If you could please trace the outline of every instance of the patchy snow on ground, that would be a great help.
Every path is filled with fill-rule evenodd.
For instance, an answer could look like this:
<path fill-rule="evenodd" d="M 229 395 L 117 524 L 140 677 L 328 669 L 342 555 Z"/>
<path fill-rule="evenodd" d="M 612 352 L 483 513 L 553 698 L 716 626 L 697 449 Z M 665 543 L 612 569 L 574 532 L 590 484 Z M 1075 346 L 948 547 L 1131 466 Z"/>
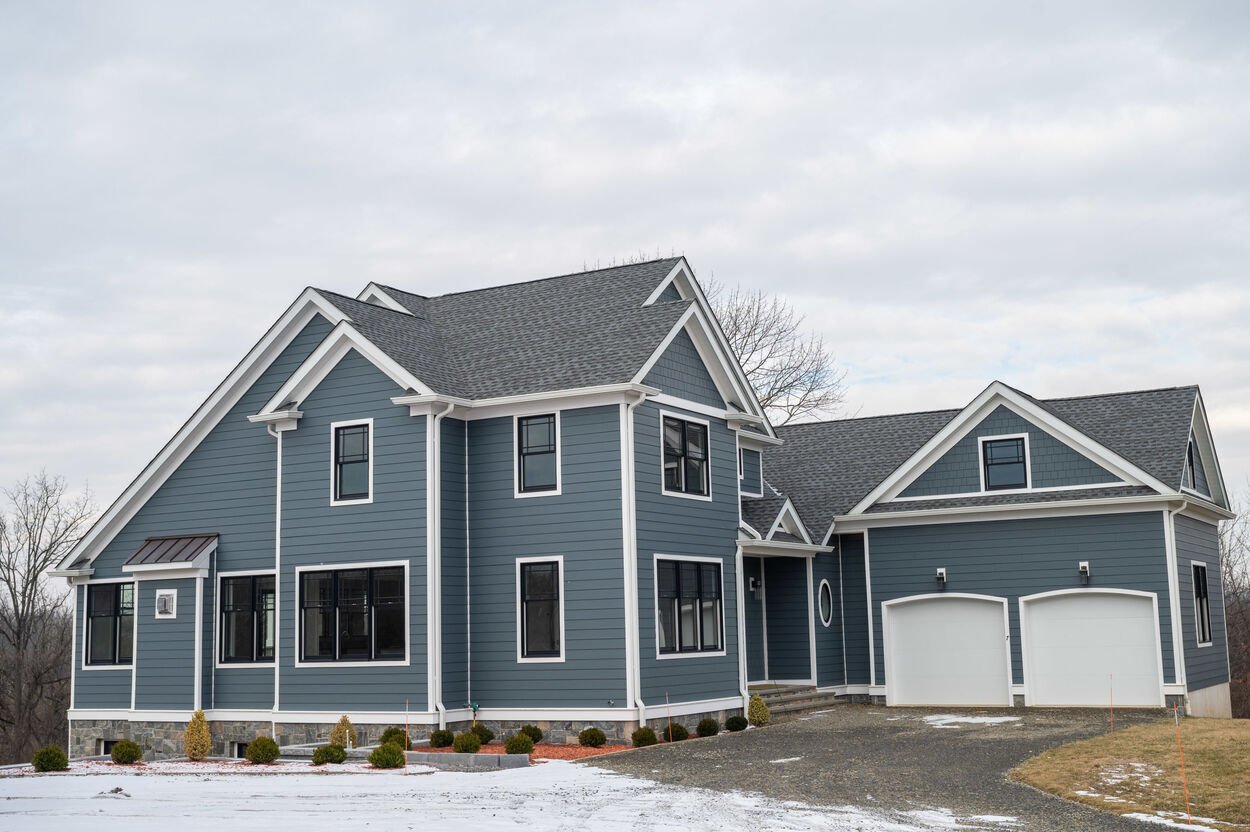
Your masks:
<path fill-rule="evenodd" d="M 1214 827 L 1188 823 L 1184 820 L 1171 817 L 1174 813 L 1163 812 L 1158 814 L 1136 813 L 1128 813 L 1121 816 L 1144 822 L 1163 826 L 1174 829 L 1187 830 L 1191 832 L 1219 832 Z M 1185 818 L 1182 813 L 1179 818 Z M 1203 818 L 1199 820 L 1211 820 Z"/>
<path fill-rule="evenodd" d="M 1163 775 L 1162 769 L 1154 765 L 1135 762 L 1126 764 L 1110 766 L 1104 769 L 1100 774 L 1100 781 L 1107 785 L 1116 786 L 1126 783 L 1134 785 L 1145 785 L 1151 782 L 1154 778 Z"/>
<path fill-rule="evenodd" d="M 1101 799 L 1102 801 L 1110 803 L 1125 803 L 1130 802 L 1125 799 L 1113 796 L 1101 794 L 1101 793 L 1089 790 L 1076 790 L 1075 794 L 1085 797 Z"/>
<path fill-rule="evenodd" d="M 662 785 L 573 763 L 556 761 L 528 768 L 478 773 L 439 772 L 417 776 L 371 772 L 326 776 L 312 771 L 266 776 L 236 772 L 173 776 L 118 774 L 0 777 L 0 829 L 10 832 L 57 830 L 151 832 L 218 830 L 272 832 L 276 828 L 435 830 L 442 832 L 495 832 L 523 827 L 529 832 L 591 828 L 602 832 L 704 830 L 851 832 L 925 832 L 950 829 L 997 830 L 1015 825 L 1012 818 L 963 818 L 945 809 L 899 816 L 856 806 L 818 807 L 742 794 Z"/>
<path fill-rule="evenodd" d="M 963 724 L 994 725 L 1021 721 L 1021 717 L 1011 716 L 982 716 L 942 714 L 924 717 L 924 722 L 934 727 L 941 728 L 956 728 Z"/>
<path fill-rule="evenodd" d="M 798 761 L 805 758 L 801 756 L 794 757 L 782 758 L 772 760 L 768 761 L 773 764 L 781 764 L 793 762 Z"/>
<path fill-rule="evenodd" d="M 971 830 L 992 829 L 1008 829 L 1019 825 L 1019 819 L 1013 816 L 984 815 L 974 816 L 959 816 L 948 808 L 917 810 L 906 812 L 906 816 L 931 829 Z"/>
<path fill-rule="evenodd" d="M 287 760 L 271 765 L 255 765 L 239 760 L 210 760 L 195 762 L 184 760 L 163 760 L 131 765 L 119 765 L 103 760 L 71 761 L 69 770 L 62 772 L 38 773 L 30 765 L 3 771 L 3 777 L 68 777 L 78 775 L 142 776 L 147 775 L 225 775 L 248 776 L 356 774 L 365 773 L 377 776 L 427 774 L 437 770 L 432 767 L 411 764 L 405 769 L 375 769 L 366 760 L 350 760 L 342 764 L 328 764 L 314 767 L 308 760 Z"/>

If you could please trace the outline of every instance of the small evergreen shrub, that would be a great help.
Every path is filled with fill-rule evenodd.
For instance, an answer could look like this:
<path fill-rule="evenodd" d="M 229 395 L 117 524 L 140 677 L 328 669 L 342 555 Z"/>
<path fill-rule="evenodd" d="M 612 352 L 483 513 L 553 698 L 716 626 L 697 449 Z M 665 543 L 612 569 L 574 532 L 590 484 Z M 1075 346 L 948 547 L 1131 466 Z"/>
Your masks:
<path fill-rule="evenodd" d="M 315 749 L 312 758 L 312 765 L 319 766 L 327 763 L 336 764 L 341 764 L 345 762 L 347 758 L 346 750 L 339 746 L 331 744 L 326 744 Z"/>
<path fill-rule="evenodd" d="M 119 740 L 114 745 L 111 751 L 111 758 L 113 763 L 118 764 L 133 764 L 142 760 L 143 756 L 143 752 L 140 746 L 135 742 L 128 740 Z"/>
<path fill-rule="evenodd" d="M 744 717 L 740 715 L 735 715 L 727 718 L 725 725 L 726 729 L 732 732 L 742 731 L 748 727 L 748 720 Z"/>
<path fill-rule="evenodd" d="M 336 724 L 330 733 L 329 740 L 329 744 L 338 745 L 344 748 L 355 747 L 358 745 L 358 737 L 356 731 L 347 715 L 343 715 Z"/>
<path fill-rule="evenodd" d="M 68 759 L 66 753 L 60 748 L 54 745 L 48 745 L 38 750 L 33 756 L 32 765 L 37 772 L 44 772 L 63 771 L 68 769 Z"/>
<path fill-rule="evenodd" d="M 655 745 L 658 742 L 657 737 L 653 729 L 646 726 L 642 726 L 634 731 L 631 736 L 633 746 L 638 748 Z"/>
<path fill-rule="evenodd" d="M 720 725 L 716 720 L 710 717 L 705 717 L 699 721 L 696 728 L 696 732 L 699 737 L 710 737 L 718 735 L 720 731 Z"/>
<path fill-rule="evenodd" d="M 518 733 L 507 738 L 505 742 L 505 750 L 507 754 L 523 754 L 527 755 L 533 752 L 534 746 L 532 739 L 526 733 Z"/>
<path fill-rule="evenodd" d="M 406 763 L 405 751 L 397 744 L 391 743 L 384 743 L 375 748 L 369 755 L 368 760 L 370 764 L 376 768 L 385 769 L 391 769 L 403 767 Z"/>
<path fill-rule="evenodd" d="M 403 729 L 396 727 L 388 727 L 382 733 L 379 740 L 379 744 L 393 744 L 397 745 L 404 750 L 411 750 L 411 743 L 408 738 L 407 734 Z"/>
<path fill-rule="evenodd" d="M 271 738 L 264 736 L 258 736 L 247 744 L 245 757 L 251 764 L 270 764 L 277 760 L 280 755 L 279 745 Z"/>
<path fill-rule="evenodd" d="M 212 742 L 208 724 L 203 710 L 196 710 L 191 720 L 185 729 L 183 738 L 184 752 L 188 759 L 197 761 L 205 759 L 211 752 Z"/>
<path fill-rule="evenodd" d="M 468 731 L 455 736 L 453 742 L 453 748 L 455 752 L 461 753 L 474 754 L 478 752 L 482 744 L 480 736 L 472 731 Z"/>
<path fill-rule="evenodd" d="M 455 735 L 451 731 L 441 729 L 431 732 L 429 740 L 430 746 L 434 748 L 442 748 L 451 746 L 453 744 Z"/>
<path fill-rule="evenodd" d="M 578 734 L 578 740 L 580 745 L 589 747 L 598 748 L 602 746 L 606 743 L 606 736 L 602 730 L 596 727 L 587 727 Z"/>
<path fill-rule="evenodd" d="M 495 732 L 484 724 L 479 722 L 473 725 L 470 731 L 478 736 L 482 745 L 489 744 L 496 736 Z"/>
<path fill-rule="evenodd" d="M 673 742 L 682 741 L 688 738 L 690 732 L 681 723 L 669 723 L 664 728 L 661 735 L 666 742 Z"/>
<path fill-rule="evenodd" d="M 748 705 L 747 717 L 750 724 L 757 727 L 768 725 L 771 719 L 770 713 L 768 708 L 759 694 L 753 694 L 750 699 Z"/>
<path fill-rule="evenodd" d="M 520 732 L 529 736 L 535 745 L 541 742 L 544 735 L 544 732 L 536 726 L 531 724 L 524 724 L 519 730 Z"/>

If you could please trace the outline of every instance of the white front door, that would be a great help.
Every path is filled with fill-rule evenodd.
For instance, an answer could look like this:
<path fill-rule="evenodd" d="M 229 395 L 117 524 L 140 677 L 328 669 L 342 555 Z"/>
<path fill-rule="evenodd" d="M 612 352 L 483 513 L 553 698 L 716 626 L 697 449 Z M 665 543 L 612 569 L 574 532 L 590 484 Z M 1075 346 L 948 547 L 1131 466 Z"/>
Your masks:
<path fill-rule="evenodd" d="M 883 604 L 886 669 L 887 704 L 894 705 L 1011 706 L 1009 659 L 1005 599 L 981 596 L 941 595 L 901 599 Z"/>

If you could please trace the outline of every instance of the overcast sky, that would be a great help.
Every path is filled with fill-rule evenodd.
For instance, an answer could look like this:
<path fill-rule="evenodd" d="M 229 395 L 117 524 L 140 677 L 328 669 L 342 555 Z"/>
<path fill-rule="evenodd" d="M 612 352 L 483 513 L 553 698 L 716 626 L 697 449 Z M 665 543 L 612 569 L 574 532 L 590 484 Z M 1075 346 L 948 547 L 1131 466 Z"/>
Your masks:
<path fill-rule="evenodd" d="M 1250 3 L 831 3 L 587 4 L 149 3 L 0 3 L 0 484 L 45 467 L 110 502 L 307 284 L 354 294 L 372 279 L 428 295 L 563 273 L 632 255 L 685 253 L 699 275 L 766 288 L 789 297 L 828 340 L 847 373 L 849 409 L 862 415 L 962 406 L 994 378 L 1044 397 L 1201 383 L 1229 487 L 1243 489 L 1250 467 Z"/>

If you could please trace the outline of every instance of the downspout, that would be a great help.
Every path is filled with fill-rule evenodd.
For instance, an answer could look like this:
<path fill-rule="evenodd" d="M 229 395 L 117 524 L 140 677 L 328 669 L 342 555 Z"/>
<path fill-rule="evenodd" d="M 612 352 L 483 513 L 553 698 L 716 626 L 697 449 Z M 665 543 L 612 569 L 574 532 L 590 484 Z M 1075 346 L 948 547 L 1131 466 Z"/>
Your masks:
<path fill-rule="evenodd" d="M 274 600 L 276 619 L 275 625 L 273 702 L 271 718 L 271 737 L 277 739 L 276 720 L 280 707 L 280 678 L 281 666 L 280 653 L 282 609 L 281 602 L 281 523 L 282 501 L 282 433 L 274 429 L 271 424 L 266 424 L 266 430 L 276 440 L 275 511 L 275 563 Z M 214 652 L 214 687 L 215 677 L 216 652 Z M 299 625 L 293 614 L 293 627 Z M 214 594 L 214 603 L 219 604 L 218 600 Z M 213 703 L 215 707 L 215 686 Z M 217 637 L 215 628 L 214 641 Z"/>
<path fill-rule="evenodd" d="M 634 401 L 626 405 L 623 416 L 625 421 L 623 437 L 622 458 L 625 515 L 624 519 L 626 572 L 625 577 L 627 639 L 626 647 L 627 659 L 633 669 L 632 706 L 637 708 L 637 719 L 639 726 L 646 725 L 646 707 L 642 697 L 639 615 L 636 509 L 636 497 L 634 437 L 634 411 L 647 398 L 644 393 Z"/>
<path fill-rule="evenodd" d="M 744 556 L 742 546 L 740 542 L 736 547 L 735 558 L 735 569 L 737 577 L 737 622 L 738 638 L 739 682 L 743 713 L 747 713 L 750 699 L 746 661 L 745 594 L 744 569 Z"/>
<path fill-rule="evenodd" d="M 1180 607 L 1179 566 L 1179 554 L 1176 543 L 1175 517 L 1187 508 L 1189 500 L 1183 500 L 1177 508 L 1166 512 L 1167 521 L 1166 536 L 1166 551 L 1171 554 L 1171 561 L 1168 565 L 1169 577 L 1168 583 L 1171 602 L 1169 606 L 1170 611 L 1174 659 L 1174 676 L 1176 683 L 1182 685 L 1185 690 L 1186 716 L 1190 715 L 1187 678 L 1184 656 L 1184 638 Z"/>
<path fill-rule="evenodd" d="M 432 499 L 427 507 L 427 525 L 430 530 L 430 543 L 427 547 L 427 564 L 428 600 L 427 621 L 432 622 L 427 643 L 432 643 L 431 655 L 427 657 L 427 668 L 431 677 L 430 687 L 434 693 L 433 703 L 438 713 L 438 724 L 440 729 L 446 729 L 446 709 L 442 699 L 441 670 L 441 501 L 441 422 L 455 407 L 455 403 L 447 402 L 446 409 L 439 413 L 431 413 L 432 422 L 430 443 L 427 449 L 431 460 L 427 468 L 431 475 L 430 491 Z"/>

